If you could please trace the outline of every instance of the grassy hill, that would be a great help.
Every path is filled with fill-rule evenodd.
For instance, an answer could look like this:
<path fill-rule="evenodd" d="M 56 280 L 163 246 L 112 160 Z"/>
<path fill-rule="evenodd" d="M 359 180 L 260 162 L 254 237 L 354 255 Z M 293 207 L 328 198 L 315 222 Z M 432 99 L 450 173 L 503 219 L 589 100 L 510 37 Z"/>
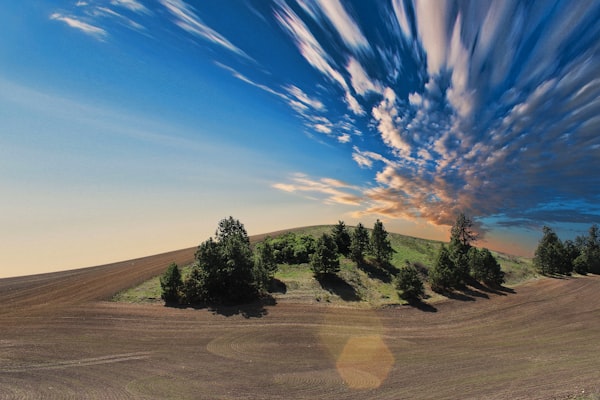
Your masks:
<path fill-rule="evenodd" d="M 359 267 L 349 259 L 340 258 L 341 269 L 337 279 L 319 282 L 313 276 L 309 264 L 280 264 L 271 289 L 273 297 L 278 301 L 290 301 L 304 303 L 317 303 L 350 304 L 361 307 L 379 307 L 403 303 L 394 286 L 394 277 L 396 270 L 407 262 L 414 264 L 426 275 L 428 270 L 433 266 L 441 242 L 417 238 L 389 232 L 389 238 L 395 252 L 391 263 L 393 267 L 387 270 L 379 267 L 372 263 Z M 494 254 L 506 275 L 506 285 L 511 286 L 536 276 L 530 259 L 497 253 Z M 113 300 L 137 303 L 144 302 L 160 302 L 160 286 L 159 277 L 155 277 L 139 285 L 117 294 Z M 294 229 L 253 236 L 250 241 L 255 245 L 269 237 L 274 238 L 291 231 L 298 235 L 309 235 L 316 238 L 332 231 L 332 226 L 322 225 Z M 445 298 L 431 291 L 426 284 L 427 302 L 435 302 Z M 480 294 L 476 288 L 467 288 L 464 293 L 457 293 L 464 298 Z M 184 266 L 183 275 L 189 272 L 191 266 Z"/>

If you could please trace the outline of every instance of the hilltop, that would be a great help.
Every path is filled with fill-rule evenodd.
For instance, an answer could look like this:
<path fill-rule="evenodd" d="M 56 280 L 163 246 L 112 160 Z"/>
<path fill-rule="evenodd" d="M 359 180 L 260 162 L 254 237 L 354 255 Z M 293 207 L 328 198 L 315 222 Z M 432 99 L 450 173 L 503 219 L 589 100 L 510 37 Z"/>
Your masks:
<path fill-rule="evenodd" d="M 315 279 L 308 263 L 292 264 L 280 264 L 271 288 L 271 295 L 278 301 L 289 301 L 299 303 L 322 303 L 341 304 L 362 307 L 376 307 L 403 304 L 394 286 L 394 276 L 398 268 L 408 263 L 416 265 L 425 277 L 432 266 L 442 242 L 418 238 L 395 233 L 389 233 L 389 238 L 394 251 L 389 270 L 370 264 L 365 264 L 360 268 L 350 259 L 341 257 L 339 279 L 329 282 L 320 282 Z M 510 287 L 537 276 L 532 266 L 531 259 L 493 252 L 506 275 L 506 286 Z M 115 300 L 135 303 L 146 302 L 160 302 L 160 285 L 158 275 L 140 285 L 117 294 Z M 330 224 L 316 226 L 302 227 L 251 236 L 250 241 L 254 247 L 268 238 L 278 238 L 291 233 L 298 236 L 306 235 L 317 238 L 324 233 L 330 233 L 333 228 Z M 453 295 L 465 298 L 483 297 L 494 290 L 478 286 L 466 288 Z M 427 289 L 426 293 L 427 303 L 434 303 L 447 298 Z M 189 272 L 189 264 L 183 270 L 185 274 Z"/>

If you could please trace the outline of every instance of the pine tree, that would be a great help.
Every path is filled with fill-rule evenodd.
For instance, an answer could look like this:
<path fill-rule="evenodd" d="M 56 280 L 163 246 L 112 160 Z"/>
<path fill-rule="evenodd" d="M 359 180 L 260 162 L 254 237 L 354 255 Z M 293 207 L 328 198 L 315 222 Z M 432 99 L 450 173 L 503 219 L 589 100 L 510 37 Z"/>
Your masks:
<path fill-rule="evenodd" d="M 371 233 L 371 251 L 374 256 L 379 263 L 388 263 L 391 259 L 392 255 L 394 251 L 388 238 L 388 234 L 384 227 L 382 222 L 378 219 L 374 225 L 373 231 Z"/>
<path fill-rule="evenodd" d="M 337 246 L 338 252 L 347 257 L 350 253 L 351 241 L 351 237 L 343 221 L 338 221 L 338 224 L 333 227 L 332 234 Z"/>
<path fill-rule="evenodd" d="M 561 273 L 561 271 L 565 262 L 565 255 L 564 246 L 556 234 L 551 228 L 544 226 L 543 231 L 544 234 L 537 247 L 534 255 L 533 264 L 541 274 L 548 275 Z"/>
<path fill-rule="evenodd" d="M 447 248 L 442 244 L 438 253 L 434 266 L 430 272 L 429 277 L 432 290 L 439 292 L 443 292 L 456 287 L 460 284 L 460 274 L 455 265 Z"/>
<path fill-rule="evenodd" d="M 357 263 L 363 262 L 365 254 L 369 251 L 370 245 L 369 233 L 365 227 L 360 223 L 358 224 L 352 233 L 351 238 L 350 255 L 351 259 Z"/>
<path fill-rule="evenodd" d="M 160 277 L 161 293 L 161 298 L 167 303 L 176 303 L 180 301 L 180 292 L 182 288 L 183 284 L 181 275 L 177 263 L 172 263 L 167 269 L 164 274 Z"/>
<path fill-rule="evenodd" d="M 406 266 L 400 269 L 396 279 L 396 289 L 400 292 L 399 296 L 405 300 L 420 300 L 424 295 L 424 286 L 417 270 L 414 266 L 407 262 Z"/>
<path fill-rule="evenodd" d="M 449 248 L 450 255 L 460 276 L 460 279 L 464 281 L 469 276 L 469 261 L 468 252 L 472 247 L 472 243 L 477 240 L 477 234 L 472 230 L 473 221 L 463 213 L 460 213 L 451 229 L 451 234 Z"/>
<path fill-rule="evenodd" d="M 481 250 L 473 247 L 469 250 L 468 257 L 471 276 L 476 280 L 491 285 L 502 285 L 504 282 L 504 273 L 496 259 L 489 250 L 485 248 Z"/>
<path fill-rule="evenodd" d="M 311 259 L 311 268 L 315 276 L 318 277 L 331 274 L 336 274 L 340 269 L 337 248 L 334 239 L 329 235 L 325 233 L 317 240 L 315 253 L 312 254 Z"/>

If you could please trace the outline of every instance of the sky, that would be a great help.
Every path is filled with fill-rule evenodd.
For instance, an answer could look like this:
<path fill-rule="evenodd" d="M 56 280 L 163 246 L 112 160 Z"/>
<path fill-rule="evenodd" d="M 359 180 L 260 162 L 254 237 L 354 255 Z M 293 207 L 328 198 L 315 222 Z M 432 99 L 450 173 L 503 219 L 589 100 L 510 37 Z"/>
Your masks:
<path fill-rule="evenodd" d="M 451 224 L 461 212 L 472 218 L 481 235 L 477 245 L 518 255 L 532 256 L 544 225 L 550 226 L 565 240 L 585 233 L 600 215 L 600 1 L 557 1 L 331 0 L 151 0 L 31 0 L 0 3 L 0 278 L 90 266 L 195 246 L 213 234 L 219 220 L 231 215 L 243 222 L 250 235 L 307 225 L 362 222 L 367 228 L 380 218 L 389 232 L 447 241 Z"/>

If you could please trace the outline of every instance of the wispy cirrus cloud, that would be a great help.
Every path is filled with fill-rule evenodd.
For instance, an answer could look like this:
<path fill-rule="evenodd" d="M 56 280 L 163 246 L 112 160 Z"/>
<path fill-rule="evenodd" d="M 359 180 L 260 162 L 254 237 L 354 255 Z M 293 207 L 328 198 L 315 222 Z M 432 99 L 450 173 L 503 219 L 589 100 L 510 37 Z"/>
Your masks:
<path fill-rule="evenodd" d="M 350 110 L 357 115 L 364 115 L 365 112 L 360 104 L 351 92 L 347 82 L 337 68 L 334 68 L 334 62 L 324 49 L 305 23 L 302 20 L 291 8 L 284 3 L 279 3 L 279 7 L 275 12 L 275 16 L 277 20 L 294 41 L 302 56 L 306 59 L 308 63 L 327 77 L 331 81 L 335 82 L 344 90 L 345 94 L 343 98 Z"/>
<path fill-rule="evenodd" d="M 83 21 L 75 17 L 64 15 L 60 13 L 53 13 L 50 17 L 51 20 L 55 20 L 60 21 L 66 23 L 69 27 L 74 28 L 78 30 L 99 40 L 104 40 L 108 35 L 105 29 L 102 28 Z"/>
<path fill-rule="evenodd" d="M 274 183 L 273 187 L 280 190 L 292 193 L 304 194 L 317 197 L 327 204 L 340 204 L 356 206 L 362 202 L 362 198 L 356 192 L 360 190 L 355 186 L 351 185 L 339 180 L 328 178 L 314 179 L 302 173 L 296 173 L 290 179 L 290 183 Z"/>
<path fill-rule="evenodd" d="M 196 14 L 191 6 L 181 0 L 160 0 L 160 2 L 175 18 L 175 23 L 182 29 L 192 34 L 200 37 L 212 43 L 224 48 L 245 58 L 251 59 L 245 52 L 232 43 L 222 35 L 204 23 Z"/>
<path fill-rule="evenodd" d="M 142 13 L 147 14 L 150 12 L 149 9 L 140 2 L 137 0 L 111 0 L 111 4 L 113 5 L 122 7 L 138 13 Z"/>
<path fill-rule="evenodd" d="M 351 49 L 358 50 L 365 50 L 369 49 L 369 42 L 365 37 L 357 24 L 345 9 L 343 4 L 338 0 L 317 0 L 320 9 L 334 27 L 343 40 Z"/>

